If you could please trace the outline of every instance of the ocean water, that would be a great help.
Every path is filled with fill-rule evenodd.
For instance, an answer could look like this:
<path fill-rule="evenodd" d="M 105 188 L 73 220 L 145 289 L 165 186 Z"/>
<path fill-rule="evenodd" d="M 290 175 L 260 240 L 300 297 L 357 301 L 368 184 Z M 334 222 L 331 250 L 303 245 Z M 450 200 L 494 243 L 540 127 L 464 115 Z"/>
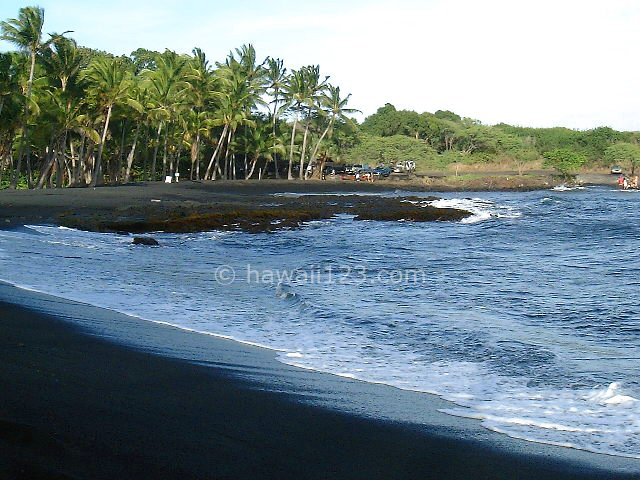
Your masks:
<path fill-rule="evenodd" d="M 162 248 L 135 247 L 128 236 L 84 232 L 49 226 L 35 226 L 15 231 L 0 231 L 0 279 L 28 288 L 199 331 L 212 333 L 277 349 L 281 362 L 406 389 L 438 394 L 452 402 L 449 414 L 479 419 L 485 427 L 518 438 L 640 459 L 640 195 L 598 187 L 581 190 L 505 193 L 448 194 L 435 205 L 466 207 L 475 215 L 461 223 L 356 222 L 349 216 L 310 223 L 300 230 L 263 234 L 216 232 L 193 234 L 156 234 Z"/>

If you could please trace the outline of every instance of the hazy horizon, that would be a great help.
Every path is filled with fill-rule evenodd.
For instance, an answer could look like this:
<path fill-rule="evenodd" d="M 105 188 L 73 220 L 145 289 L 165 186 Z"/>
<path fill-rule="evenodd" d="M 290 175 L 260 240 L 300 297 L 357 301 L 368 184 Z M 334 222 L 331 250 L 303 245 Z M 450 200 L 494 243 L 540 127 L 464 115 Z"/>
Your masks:
<path fill-rule="evenodd" d="M 630 0 L 615 0 L 605 5 L 593 0 L 568 0 L 559 5 L 548 0 L 518 3 L 496 0 L 479 3 L 470 0 L 434 1 L 400 0 L 393 2 L 356 0 L 345 7 L 335 0 L 320 3 L 283 0 L 264 2 L 241 0 L 228 5 L 209 6 L 205 1 L 178 2 L 174 0 L 127 2 L 116 0 L 107 5 L 86 1 L 81 7 L 68 0 L 30 2 L 9 0 L 0 5 L 0 19 L 14 18 L 22 6 L 38 4 L 46 9 L 45 33 L 69 30 L 80 45 L 125 55 L 140 47 L 161 51 L 166 48 L 188 54 L 195 46 L 201 47 L 212 62 L 222 60 L 230 50 L 245 43 L 253 43 L 260 58 L 269 56 L 282 58 L 289 69 L 308 64 L 320 64 L 322 74 L 327 76 L 345 92 L 352 92 L 352 106 L 363 111 L 360 120 L 388 102 L 399 108 L 421 111 L 447 110 L 491 124 L 502 122 L 529 127 L 565 127 L 583 130 L 606 125 L 621 130 L 640 130 L 640 99 L 634 94 L 640 78 L 635 49 L 640 42 L 640 6 Z M 5 42 L 0 42 L 0 51 L 14 48 Z"/>

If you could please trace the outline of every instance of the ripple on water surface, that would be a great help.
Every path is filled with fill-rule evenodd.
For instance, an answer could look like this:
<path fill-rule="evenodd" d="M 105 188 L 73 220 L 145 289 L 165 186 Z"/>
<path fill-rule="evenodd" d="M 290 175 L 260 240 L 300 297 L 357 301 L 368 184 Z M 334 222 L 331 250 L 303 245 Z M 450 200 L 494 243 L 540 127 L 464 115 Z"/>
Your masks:
<path fill-rule="evenodd" d="M 281 350 L 281 362 L 408 389 L 439 394 L 456 403 L 446 413 L 480 419 L 486 427 L 518 438 L 640 458 L 640 372 L 640 325 L 638 297 L 640 254 L 636 246 L 640 235 L 638 207 L 635 197 L 604 189 L 587 190 L 452 195 L 437 201 L 425 199 L 424 204 L 468 209 L 474 215 L 463 223 L 357 222 L 345 215 L 298 230 L 265 235 L 236 232 L 156 235 L 163 248 L 149 249 L 132 246 L 128 236 L 82 232 L 63 228 L 35 226 L 17 231 L 0 231 L 0 264 L 4 280 L 49 293 L 197 330 L 220 334 Z M 235 282 L 228 286 L 216 282 L 215 271 L 222 264 L 235 269 Z M 420 271 L 419 281 L 392 283 L 389 272 Z M 384 194 L 403 197 L 405 191 Z"/>

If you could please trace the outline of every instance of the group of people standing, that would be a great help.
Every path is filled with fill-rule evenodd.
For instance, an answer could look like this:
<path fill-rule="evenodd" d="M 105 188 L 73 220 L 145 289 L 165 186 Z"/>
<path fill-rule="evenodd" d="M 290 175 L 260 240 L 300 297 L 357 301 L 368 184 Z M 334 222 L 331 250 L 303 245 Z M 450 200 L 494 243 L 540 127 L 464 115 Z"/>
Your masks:
<path fill-rule="evenodd" d="M 638 183 L 639 179 L 637 174 L 630 177 L 621 174 L 618 178 L 618 183 L 619 187 L 625 190 L 630 189 L 638 189 Z"/>

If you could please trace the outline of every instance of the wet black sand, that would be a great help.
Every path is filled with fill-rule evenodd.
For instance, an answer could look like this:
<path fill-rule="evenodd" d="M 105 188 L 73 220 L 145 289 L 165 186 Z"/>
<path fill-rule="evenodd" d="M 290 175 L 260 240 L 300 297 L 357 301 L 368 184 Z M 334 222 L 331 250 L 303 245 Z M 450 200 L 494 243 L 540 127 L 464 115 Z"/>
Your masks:
<path fill-rule="evenodd" d="M 0 285 L 0 478 L 15 479 L 57 478 L 62 479 L 286 479 L 593 479 L 640 478 L 640 462 L 518 441 L 480 428 L 475 421 L 450 417 L 436 412 L 445 402 L 434 397 L 298 369 L 277 363 L 271 351 L 148 322 L 106 310 Z M 158 355 L 152 352 L 161 352 L 190 361 Z"/>

